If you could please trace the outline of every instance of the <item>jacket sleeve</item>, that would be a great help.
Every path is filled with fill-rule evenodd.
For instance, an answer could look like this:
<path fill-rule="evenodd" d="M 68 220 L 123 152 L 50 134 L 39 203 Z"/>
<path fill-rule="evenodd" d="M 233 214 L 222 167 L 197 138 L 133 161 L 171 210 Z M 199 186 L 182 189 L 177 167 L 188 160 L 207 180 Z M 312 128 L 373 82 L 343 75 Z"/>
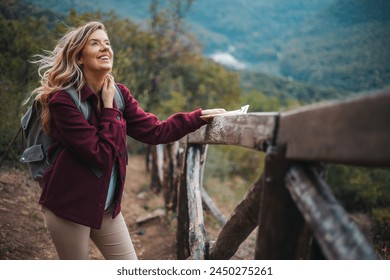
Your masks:
<path fill-rule="evenodd" d="M 125 141 L 125 122 L 120 111 L 114 108 L 103 108 L 98 127 L 92 125 L 86 120 L 69 95 L 65 94 L 58 94 L 56 98 L 52 98 L 49 104 L 52 118 L 53 137 L 87 163 L 100 169 L 103 170 L 112 165 L 114 159 L 118 152 L 120 146 L 118 141 Z"/>
<path fill-rule="evenodd" d="M 118 84 L 119 87 L 122 92 L 125 102 L 125 106 L 123 115 L 126 120 L 127 125 L 126 130 L 129 136 L 141 142 L 154 145 L 167 143 L 175 141 L 196 130 L 207 123 L 200 118 L 202 109 L 198 109 L 191 112 L 181 113 L 177 113 L 162 121 L 154 114 L 145 112 L 139 105 L 128 89 L 122 85 Z"/>

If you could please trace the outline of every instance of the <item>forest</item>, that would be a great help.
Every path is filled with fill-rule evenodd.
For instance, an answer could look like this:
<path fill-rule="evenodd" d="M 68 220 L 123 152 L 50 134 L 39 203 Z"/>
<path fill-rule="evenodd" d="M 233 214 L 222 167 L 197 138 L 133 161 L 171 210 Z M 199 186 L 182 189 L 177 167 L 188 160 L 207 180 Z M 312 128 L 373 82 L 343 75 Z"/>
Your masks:
<path fill-rule="evenodd" d="M 227 6 L 224 0 L 214 0 L 212 5 L 206 0 L 192 1 L 191 7 L 182 22 L 184 28 L 191 31 L 202 44 L 202 53 L 210 58 L 217 53 L 230 54 L 251 71 L 261 71 L 272 75 L 341 91 L 354 92 L 377 89 L 390 84 L 390 70 L 388 62 L 390 58 L 390 5 L 388 1 L 378 0 L 313 0 L 309 1 L 299 0 L 230 0 Z M 56 1 L 50 0 L 21 0 L 25 3 L 32 3 L 36 6 L 63 14 L 76 6 L 79 13 L 95 11 L 114 11 L 119 18 L 130 18 L 140 25 L 146 24 L 149 14 L 148 8 L 152 0 L 138 1 L 130 1 L 114 0 L 109 2 L 102 0 L 91 1 L 71 0 Z M 166 0 L 160 4 L 171 2 Z"/>
<path fill-rule="evenodd" d="M 389 51 L 382 51 L 390 45 L 386 31 L 376 23 L 370 23 L 375 33 L 365 33 L 384 38 L 369 45 L 367 55 L 372 63 L 365 68 L 355 57 L 360 52 L 352 47 L 356 41 L 371 42 L 369 37 L 362 38 L 359 32 L 345 45 L 338 43 L 323 49 L 324 42 L 329 42 L 332 36 L 343 37 L 347 29 L 356 27 L 344 22 L 346 28 L 334 35 L 322 33 L 323 37 L 320 43 L 313 34 L 315 27 L 307 31 L 306 41 L 297 41 L 287 51 L 281 67 L 284 74 L 294 78 L 272 77 L 267 74 L 249 70 L 241 71 L 225 68 L 204 55 L 202 45 L 194 34 L 188 33 L 183 26 L 184 19 L 189 15 L 192 1 L 171 1 L 177 5 L 165 6 L 159 5 L 159 1 L 151 1 L 147 24 L 141 24 L 128 18 L 121 17 L 114 12 L 92 12 L 87 9 L 76 10 L 72 8 L 66 15 L 21 0 L 5 0 L 0 3 L 0 96 L 0 155 L 4 153 L 19 128 L 20 117 L 27 110 L 24 102 L 31 91 L 38 86 L 39 78 L 36 65 L 30 62 L 36 54 L 40 54 L 45 50 L 52 50 L 56 42 L 69 26 L 75 26 L 86 20 L 100 20 L 106 25 L 115 54 L 114 75 L 117 82 L 127 85 L 145 110 L 164 118 L 177 111 L 187 111 L 198 107 L 205 108 L 222 107 L 232 111 L 243 104 L 250 104 L 250 112 L 284 111 L 307 104 L 328 99 L 341 99 L 357 92 L 390 85 Z M 390 246 L 390 170 L 382 168 L 373 169 L 332 165 L 327 168 L 327 181 L 348 211 L 369 213 L 373 221 L 373 241 L 379 251 Z M 243 186 L 236 189 L 240 198 L 248 185 L 255 180 L 254 175 L 261 171 L 263 154 L 244 150 L 235 150 L 230 147 L 214 147 L 210 152 L 206 178 L 217 177 L 221 182 L 228 181 L 233 177 L 240 176 L 244 181 Z M 354 65 L 335 69 L 331 67 L 332 59 L 339 57 L 359 62 L 359 66 Z M 22 151 L 20 145 L 15 145 L 6 159 L 9 166 L 18 166 L 18 157 Z M 129 153 L 135 154 L 144 152 L 144 145 L 130 140 Z M 323 53 L 314 53 L 313 48 L 321 49 Z M 345 52 L 346 47 L 351 51 Z"/>

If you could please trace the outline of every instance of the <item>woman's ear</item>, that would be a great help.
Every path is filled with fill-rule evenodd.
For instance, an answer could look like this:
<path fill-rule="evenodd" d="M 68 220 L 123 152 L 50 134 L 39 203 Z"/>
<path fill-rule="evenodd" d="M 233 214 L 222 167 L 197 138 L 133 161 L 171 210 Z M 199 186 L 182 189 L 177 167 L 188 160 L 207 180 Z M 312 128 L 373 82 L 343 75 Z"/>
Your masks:
<path fill-rule="evenodd" d="M 80 52 L 77 56 L 77 64 L 81 66 L 82 66 L 83 62 L 82 56 Z"/>

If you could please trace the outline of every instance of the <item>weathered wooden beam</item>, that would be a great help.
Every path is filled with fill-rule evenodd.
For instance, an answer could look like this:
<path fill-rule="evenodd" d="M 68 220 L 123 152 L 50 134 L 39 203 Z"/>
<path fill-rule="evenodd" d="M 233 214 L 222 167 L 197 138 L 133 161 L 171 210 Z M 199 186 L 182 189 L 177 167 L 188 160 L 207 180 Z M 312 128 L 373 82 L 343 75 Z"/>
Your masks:
<path fill-rule="evenodd" d="M 380 92 L 358 97 L 344 101 L 334 101 L 307 106 L 281 114 L 279 127 L 276 141 L 278 145 L 287 145 L 286 157 L 291 160 L 332 162 L 344 164 L 370 166 L 390 166 L 390 151 L 389 147 L 390 139 L 390 87 Z"/>
<path fill-rule="evenodd" d="M 201 188 L 201 195 L 203 204 L 209 209 L 212 214 L 216 219 L 219 223 L 219 224 L 224 225 L 226 222 L 226 218 L 223 214 L 215 204 L 212 199 L 204 188 Z"/>
<path fill-rule="evenodd" d="M 142 216 L 137 218 L 136 221 L 137 226 L 139 226 L 154 220 L 157 219 L 159 219 L 165 216 L 166 214 L 165 210 L 163 209 L 159 208 L 150 213 L 148 213 Z"/>
<path fill-rule="evenodd" d="M 260 179 L 253 185 L 249 189 L 244 198 L 236 207 L 230 217 L 221 230 L 216 241 L 210 245 L 209 254 L 209 259 L 214 260 L 227 260 L 234 256 L 239 247 L 247 238 L 256 227 L 258 223 L 258 216 L 260 204 L 260 197 L 262 185 L 260 183 L 262 179 Z"/>
<path fill-rule="evenodd" d="M 176 211 L 177 203 L 177 196 L 179 185 L 179 181 L 180 175 L 182 171 L 183 153 L 180 148 L 180 141 L 175 141 L 177 142 L 169 143 L 164 145 L 164 151 L 163 174 L 163 185 L 162 185 L 165 207 L 168 210 Z"/>
<path fill-rule="evenodd" d="M 180 175 L 179 180 L 178 192 L 177 227 L 176 235 L 177 245 L 177 260 L 183 260 L 187 259 L 190 255 L 188 232 L 189 230 L 189 213 L 188 208 L 187 185 L 186 175 L 187 165 L 187 160 L 188 154 L 185 152 L 183 152 L 179 161 L 183 163 L 183 168 Z M 181 143 L 185 143 L 184 141 L 180 141 Z"/>
<path fill-rule="evenodd" d="M 162 169 L 162 166 L 160 166 L 160 162 L 161 163 L 158 159 L 158 155 L 157 146 L 153 145 L 150 146 L 151 162 L 151 178 L 150 189 L 154 192 L 159 194 L 162 188 L 162 183 L 160 175 L 160 169 Z"/>
<path fill-rule="evenodd" d="M 201 186 L 200 182 L 202 165 L 201 159 L 203 151 L 203 145 L 189 145 L 187 152 L 188 154 L 186 166 L 186 179 L 188 203 L 189 226 L 188 230 L 188 234 L 191 257 L 193 259 L 202 260 L 206 259 L 207 250 L 206 249 L 207 245 L 206 236 L 203 218 L 203 212 L 201 194 L 200 190 Z"/>
<path fill-rule="evenodd" d="M 164 182 L 163 170 L 164 162 L 164 149 L 165 145 L 163 144 L 159 144 L 161 145 L 156 145 L 156 158 L 157 170 L 158 178 L 160 182 L 161 187 L 162 186 Z"/>
<path fill-rule="evenodd" d="M 273 259 L 277 260 L 284 259 L 307 259 L 309 252 L 309 243 L 311 236 L 311 232 L 307 230 L 306 224 L 301 214 L 295 204 L 286 188 L 284 178 L 288 168 L 289 162 L 286 160 L 284 147 L 278 146 L 272 146 L 268 148 L 265 161 L 265 170 L 260 182 L 262 185 L 259 202 L 259 217 L 258 221 L 259 225 L 256 242 L 255 259 Z"/>
<path fill-rule="evenodd" d="M 273 139 L 278 113 L 271 112 L 269 113 L 252 113 L 237 115 L 217 116 L 207 125 L 188 135 L 188 143 L 207 144 L 216 144 L 235 145 L 263 151 L 265 144 Z"/>
<path fill-rule="evenodd" d="M 203 186 L 204 178 L 204 172 L 206 161 L 207 155 L 208 145 L 204 145 L 200 160 L 201 161 L 200 180 L 199 178 L 200 186 L 202 203 L 208 208 L 220 224 L 224 225 L 226 223 L 226 219 L 222 213 L 214 203 L 212 199 L 204 188 Z"/>
<path fill-rule="evenodd" d="M 343 208 L 337 201 L 332 192 L 323 179 L 321 179 L 311 167 L 294 164 L 289 170 L 286 177 L 286 181 L 287 187 L 293 199 L 314 233 L 315 237 L 325 256 L 329 259 L 376 259 L 377 257 L 374 251 L 355 223 L 349 217 Z"/>

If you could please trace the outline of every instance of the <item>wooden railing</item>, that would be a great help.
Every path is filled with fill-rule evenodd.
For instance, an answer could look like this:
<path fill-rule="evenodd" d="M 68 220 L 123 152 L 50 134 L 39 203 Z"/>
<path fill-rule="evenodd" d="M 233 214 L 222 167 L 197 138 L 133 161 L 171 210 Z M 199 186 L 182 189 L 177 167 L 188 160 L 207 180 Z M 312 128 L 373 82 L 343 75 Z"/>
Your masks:
<path fill-rule="evenodd" d="M 254 259 L 311 259 L 315 258 L 338 259 L 374 259 L 378 257 L 372 246 L 336 199 L 324 179 L 324 164 L 329 163 L 371 167 L 390 167 L 390 89 L 381 91 L 342 101 L 334 101 L 307 106 L 287 112 L 253 113 L 239 115 L 215 117 L 212 122 L 177 142 L 158 147 L 160 152 L 155 154 L 160 166 L 159 179 L 161 183 L 167 208 L 176 211 L 178 216 L 177 235 L 177 259 L 229 259 L 234 255 L 240 245 L 258 225 Z M 250 187 L 245 197 L 236 207 L 227 221 L 214 205 L 203 188 L 203 173 L 208 144 L 234 145 L 265 152 L 265 169 L 259 180 Z M 224 226 L 215 242 L 209 242 L 206 236 L 202 205 L 205 203 Z"/>

